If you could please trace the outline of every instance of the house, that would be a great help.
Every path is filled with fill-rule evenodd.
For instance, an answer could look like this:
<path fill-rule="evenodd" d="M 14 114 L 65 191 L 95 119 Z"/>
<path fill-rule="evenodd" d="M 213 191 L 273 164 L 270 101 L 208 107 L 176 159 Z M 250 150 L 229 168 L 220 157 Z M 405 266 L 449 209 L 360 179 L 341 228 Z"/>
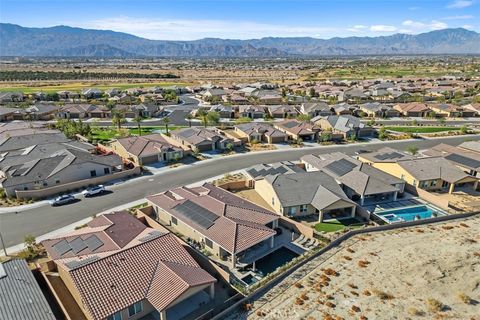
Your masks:
<path fill-rule="evenodd" d="M 244 96 L 239 94 L 232 94 L 230 95 L 226 95 L 222 97 L 223 102 L 230 103 L 236 105 L 241 105 L 248 104 L 250 103 L 248 99 Z"/>
<path fill-rule="evenodd" d="M 0 107 L 0 122 L 10 121 L 14 120 L 14 115 L 17 110 L 18 112 L 18 109 L 17 108 L 13 108 L 5 107 L 1 106 L 3 107 Z"/>
<path fill-rule="evenodd" d="M 286 120 L 274 124 L 274 127 L 281 131 L 286 133 L 288 135 L 289 139 L 296 140 L 302 139 L 304 141 L 316 141 L 316 140 L 321 129 L 318 126 L 306 121 L 301 121 L 294 119 Z"/>
<path fill-rule="evenodd" d="M 452 104 L 432 104 L 428 106 L 430 107 L 430 109 L 435 112 L 436 115 L 442 117 L 473 117 L 477 114 L 474 110 L 466 109 L 462 107 L 456 106 Z"/>
<path fill-rule="evenodd" d="M 88 185 L 87 181 L 93 178 L 105 176 L 105 181 L 108 181 L 108 176 L 120 170 L 122 163 L 121 159 L 116 155 L 99 156 L 86 151 L 74 148 L 66 148 L 46 157 L 34 159 L 30 161 L 8 165 L 0 167 L 0 186 L 4 189 L 7 196 L 17 196 L 16 191 L 34 190 L 38 190 L 47 188 L 85 180 L 85 185 Z M 56 188 L 56 193 L 62 192 L 68 190 L 68 185 L 65 190 Z"/>
<path fill-rule="evenodd" d="M 448 160 L 442 157 L 429 157 L 419 158 L 411 157 L 398 151 L 383 150 L 378 152 L 362 154 L 358 159 L 370 164 L 374 167 L 397 177 L 403 180 L 413 188 L 419 188 L 428 191 L 444 191 L 450 194 L 454 192 L 456 186 L 465 186 L 470 185 L 474 191 L 478 188 L 478 178 L 471 176 L 460 169 Z"/>
<path fill-rule="evenodd" d="M 138 166 L 159 162 L 176 161 L 183 158 L 185 150 L 171 143 L 167 137 L 161 134 L 150 134 L 150 135 L 126 137 L 113 141 L 109 146 L 112 150 L 124 160 L 131 161 Z"/>
<path fill-rule="evenodd" d="M 385 118 L 394 117 L 398 117 L 400 116 L 400 112 L 384 104 L 376 102 L 372 103 L 366 103 L 359 105 L 359 109 L 369 117 Z"/>
<path fill-rule="evenodd" d="M 461 143 L 459 146 L 459 148 L 477 153 L 479 153 L 480 155 L 480 141 L 468 141 Z"/>
<path fill-rule="evenodd" d="M 60 100 L 71 100 L 78 99 L 80 98 L 80 94 L 76 92 L 68 91 L 58 91 L 57 94 Z"/>
<path fill-rule="evenodd" d="M 349 115 L 340 115 L 342 116 L 332 115 L 334 116 L 320 117 L 312 118 L 312 122 L 319 126 L 323 130 L 329 131 L 335 134 L 341 134 L 344 139 L 357 138 L 371 137 L 375 135 L 375 130 L 371 127 L 364 124 L 357 118 L 353 116 Z"/>
<path fill-rule="evenodd" d="M 229 146 L 234 146 L 234 140 L 212 130 L 206 128 L 194 127 L 186 128 L 175 130 L 171 132 L 171 138 L 175 140 L 180 144 L 198 152 L 202 152 L 218 150 L 225 150 L 229 148 Z"/>
<path fill-rule="evenodd" d="M 145 118 L 150 118 L 155 116 L 159 110 L 158 106 L 154 104 L 136 104 L 138 105 L 133 105 L 130 109 L 135 115 L 135 117 L 139 116 Z"/>
<path fill-rule="evenodd" d="M 147 93 L 139 96 L 141 102 L 146 103 L 153 103 L 157 105 L 165 103 L 167 103 L 165 99 L 161 93 Z"/>
<path fill-rule="evenodd" d="M 372 204 L 388 201 L 396 201 L 399 194 L 403 194 L 405 185 L 404 181 L 398 178 L 344 154 L 338 153 L 325 154 L 317 156 L 311 155 L 302 156 L 301 161 L 305 166 L 307 172 L 321 171 L 329 175 L 339 183 L 349 199 L 356 201 L 361 205 Z"/>
<path fill-rule="evenodd" d="M 260 104 L 269 105 L 276 105 L 281 104 L 283 99 L 282 95 L 278 92 L 274 90 L 260 90 L 253 93 L 252 96 L 256 97 L 260 103 Z"/>
<path fill-rule="evenodd" d="M 469 104 L 462 106 L 464 110 L 472 111 L 473 112 L 472 114 L 474 115 L 468 115 L 471 116 L 480 116 L 480 103 L 473 103 Z"/>
<path fill-rule="evenodd" d="M 182 235 L 202 244 L 203 248 L 222 261 L 227 262 L 232 269 L 243 264 L 244 258 L 254 253 L 256 248 L 264 246 L 274 247 L 274 238 L 277 232 L 273 229 L 278 227 L 278 215 L 255 204 L 241 198 L 225 190 L 207 183 L 199 187 L 192 188 L 184 187 L 176 188 L 165 192 L 147 197 L 148 203 L 152 205 L 158 220 L 163 224 L 167 224 Z"/>
<path fill-rule="evenodd" d="M 52 263 L 46 263 L 47 275 L 56 272 L 84 315 L 87 320 L 120 319 L 129 319 L 136 320 L 148 316 L 154 319 L 167 320 L 186 316 L 214 298 L 214 285 L 216 280 L 198 264 L 173 234 L 165 230 L 159 230 L 148 227 L 126 211 L 97 216 L 82 228 L 63 235 L 48 239 L 42 242 Z"/>
<path fill-rule="evenodd" d="M 24 100 L 24 96 L 22 92 L 0 92 L 0 103 L 18 102 L 22 102 Z"/>
<path fill-rule="evenodd" d="M 56 112 L 56 117 L 62 119 L 75 119 L 96 118 L 108 118 L 111 116 L 111 112 L 106 107 L 89 104 L 72 104 L 70 105 L 66 105 Z"/>
<path fill-rule="evenodd" d="M 57 143 L 63 143 L 71 141 L 71 139 L 67 138 L 64 134 L 56 130 L 52 130 L 41 128 L 23 128 L 25 129 L 13 130 L 7 130 L 0 133 L 0 154 L 7 152 L 13 152 L 16 150 L 22 149 L 37 145 L 43 145 Z"/>
<path fill-rule="evenodd" d="M 300 113 L 307 115 L 313 118 L 313 117 L 320 116 L 327 116 L 335 114 L 332 108 L 332 107 L 325 102 L 316 102 L 314 103 L 302 103 L 299 109 Z"/>
<path fill-rule="evenodd" d="M 279 130 L 268 124 L 258 123 L 247 123 L 243 124 L 239 124 L 234 127 L 235 132 L 239 137 L 242 140 L 250 142 L 254 141 L 259 142 L 265 142 L 269 144 L 284 143 L 288 141 L 288 136 L 284 131 Z"/>
<path fill-rule="evenodd" d="M 453 146 L 442 143 L 424 151 L 423 154 L 429 156 L 439 156 L 443 157 L 451 162 L 459 168 L 470 175 L 475 176 L 480 178 L 480 154 L 476 152 Z"/>
<path fill-rule="evenodd" d="M 238 111 L 239 117 L 244 117 L 252 119 L 255 119 L 264 118 L 265 114 L 265 107 L 261 106 L 253 105 L 242 105 L 238 106 Z"/>
<path fill-rule="evenodd" d="M 397 104 L 393 106 L 393 110 L 394 109 L 400 112 L 403 116 L 410 117 L 426 117 L 431 111 L 427 104 L 423 103 L 415 102 L 410 102 L 412 103 Z"/>
<path fill-rule="evenodd" d="M 216 112 L 219 114 L 220 118 L 225 118 L 230 119 L 235 118 L 237 108 L 234 106 L 215 105 L 208 109 L 208 112 Z"/>
<path fill-rule="evenodd" d="M 36 104 L 38 105 L 31 106 L 23 110 L 24 114 L 24 118 L 30 120 L 51 120 L 55 118 L 55 115 L 59 108 L 58 106 L 45 104 Z"/>
<path fill-rule="evenodd" d="M 305 171 L 297 165 L 289 161 L 283 161 L 275 163 L 267 164 L 261 164 L 253 166 L 245 170 L 245 174 L 247 177 L 249 187 L 253 188 L 256 180 L 262 179 L 270 175 L 285 174 L 301 172 Z"/>
<path fill-rule="evenodd" d="M 298 115 L 298 111 L 296 110 L 294 106 L 288 105 L 271 105 L 266 108 L 270 116 L 270 117 L 283 119 L 292 118 L 296 117 Z"/>
<path fill-rule="evenodd" d="M 341 104 L 336 104 L 332 106 L 332 110 L 333 109 L 335 114 L 338 115 L 352 115 L 357 108 L 354 106 L 350 105 L 346 103 L 339 103 Z"/>
<path fill-rule="evenodd" d="M 82 90 L 82 95 L 87 99 L 94 99 L 101 98 L 103 95 L 103 91 L 100 90 L 95 88 L 88 88 Z"/>
<path fill-rule="evenodd" d="M 355 217 L 356 204 L 349 199 L 340 186 L 332 177 L 322 172 L 298 172 L 292 173 L 269 175 L 255 181 L 255 189 L 260 196 L 279 214 L 283 216 L 296 217 L 313 215 L 318 217 L 319 223 L 325 219 Z"/>
<path fill-rule="evenodd" d="M 19 259 L 11 259 L 0 263 L 0 291 L 1 295 L 0 304 L 0 311 L 1 319 L 6 320 L 23 320 L 27 319 L 44 320 L 53 320 L 57 319 L 50 306 L 26 261 Z"/>

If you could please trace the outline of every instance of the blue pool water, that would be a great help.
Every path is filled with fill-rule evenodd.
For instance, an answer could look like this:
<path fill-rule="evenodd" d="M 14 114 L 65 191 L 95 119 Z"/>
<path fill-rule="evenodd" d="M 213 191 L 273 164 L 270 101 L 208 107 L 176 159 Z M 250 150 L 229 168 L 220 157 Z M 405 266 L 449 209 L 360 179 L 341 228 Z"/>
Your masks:
<path fill-rule="evenodd" d="M 416 206 L 398 209 L 393 209 L 375 213 L 377 215 L 384 218 L 390 223 L 408 221 L 412 221 L 420 219 L 425 219 L 432 218 L 435 212 L 439 216 L 445 214 L 435 210 L 425 205 L 419 205 L 421 206 Z"/>

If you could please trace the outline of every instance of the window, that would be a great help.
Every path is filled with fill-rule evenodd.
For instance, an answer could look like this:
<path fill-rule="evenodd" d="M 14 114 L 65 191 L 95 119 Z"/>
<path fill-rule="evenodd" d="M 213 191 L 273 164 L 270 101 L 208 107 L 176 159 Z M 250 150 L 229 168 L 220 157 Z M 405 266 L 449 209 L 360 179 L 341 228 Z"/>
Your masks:
<path fill-rule="evenodd" d="M 288 212 L 290 215 L 294 215 L 296 212 L 296 207 L 289 207 Z"/>
<path fill-rule="evenodd" d="M 213 243 L 210 239 L 206 238 L 205 239 L 205 245 L 210 248 L 213 248 Z"/>
<path fill-rule="evenodd" d="M 91 177 L 96 177 L 96 170 L 92 170 L 90 171 Z"/>
<path fill-rule="evenodd" d="M 141 312 L 142 310 L 142 305 L 141 301 L 129 306 L 128 310 L 129 316 L 130 317 L 131 317 Z"/>
<path fill-rule="evenodd" d="M 417 186 L 417 182 L 414 178 L 412 185 L 413 183 L 413 186 Z"/>
<path fill-rule="evenodd" d="M 118 312 L 114 313 L 114 314 L 107 317 L 107 320 L 122 320 L 122 317 L 120 312 Z"/>
<path fill-rule="evenodd" d="M 56 180 L 55 182 L 56 184 L 60 184 L 60 180 Z"/>
<path fill-rule="evenodd" d="M 307 205 L 301 205 L 300 208 L 300 212 L 302 212 L 302 213 L 307 211 Z"/>
<path fill-rule="evenodd" d="M 172 216 L 171 218 L 171 222 L 173 225 L 177 225 L 178 223 L 178 222 L 177 218 Z"/>
<path fill-rule="evenodd" d="M 104 168 L 104 174 L 110 174 L 110 168 L 106 167 L 108 168 Z"/>
<path fill-rule="evenodd" d="M 43 186 L 46 187 L 48 186 L 48 183 L 47 182 L 43 182 Z"/>
<path fill-rule="evenodd" d="M 271 200 L 272 205 L 275 205 L 274 197 L 272 197 L 272 202 Z"/>

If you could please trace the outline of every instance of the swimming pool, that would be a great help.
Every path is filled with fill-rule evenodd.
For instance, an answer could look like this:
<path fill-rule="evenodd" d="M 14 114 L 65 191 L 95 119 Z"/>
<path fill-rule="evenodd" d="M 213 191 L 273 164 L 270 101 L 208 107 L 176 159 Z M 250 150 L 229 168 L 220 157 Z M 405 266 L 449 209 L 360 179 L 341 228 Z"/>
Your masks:
<path fill-rule="evenodd" d="M 298 254 L 285 247 L 281 247 L 273 252 L 256 261 L 255 266 L 256 270 L 263 276 L 265 276 L 270 273 L 274 271 L 288 262 L 299 256 Z"/>
<path fill-rule="evenodd" d="M 379 212 L 374 212 L 378 217 L 388 223 L 402 222 L 418 220 L 427 219 L 437 216 L 445 215 L 445 213 L 439 210 L 426 205 L 418 205 L 404 208 L 388 210 L 383 211 Z"/>

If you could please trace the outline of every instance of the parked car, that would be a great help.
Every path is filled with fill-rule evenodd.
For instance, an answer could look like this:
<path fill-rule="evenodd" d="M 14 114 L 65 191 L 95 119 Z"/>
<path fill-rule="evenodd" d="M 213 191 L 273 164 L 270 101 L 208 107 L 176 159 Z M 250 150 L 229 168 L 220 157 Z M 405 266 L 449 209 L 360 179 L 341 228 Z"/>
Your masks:
<path fill-rule="evenodd" d="M 61 195 L 63 196 L 59 196 L 54 199 L 50 201 L 51 206 L 58 206 L 67 204 L 75 201 L 77 199 L 72 195 Z"/>
<path fill-rule="evenodd" d="M 92 187 L 85 190 L 81 193 L 86 197 L 89 197 L 97 195 L 100 195 L 106 192 L 106 190 L 104 186 L 102 185 L 99 185 Z"/>

